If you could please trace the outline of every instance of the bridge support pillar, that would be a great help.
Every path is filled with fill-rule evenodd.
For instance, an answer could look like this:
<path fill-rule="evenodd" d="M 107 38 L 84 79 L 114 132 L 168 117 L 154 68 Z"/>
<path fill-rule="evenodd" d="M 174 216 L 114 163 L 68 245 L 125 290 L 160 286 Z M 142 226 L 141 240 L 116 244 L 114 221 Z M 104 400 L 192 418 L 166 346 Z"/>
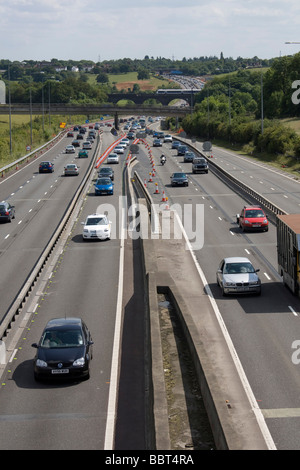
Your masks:
<path fill-rule="evenodd" d="M 114 122 L 114 126 L 116 130 L 119 130 L 119 119 L 118 114 L 119 113 L 115 112 Z"/>

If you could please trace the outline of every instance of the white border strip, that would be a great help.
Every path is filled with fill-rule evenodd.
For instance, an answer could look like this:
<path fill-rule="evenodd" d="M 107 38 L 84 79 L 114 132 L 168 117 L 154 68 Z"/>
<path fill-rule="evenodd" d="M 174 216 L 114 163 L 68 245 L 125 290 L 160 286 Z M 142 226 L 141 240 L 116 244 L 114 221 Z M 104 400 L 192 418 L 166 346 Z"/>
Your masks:
<path fill-rule="evenodd" d="M 124 232 L 125 208 L 122 206 L 122 212 L 120 232 L 120 252 L 119 269 L 118 290 L 116 315 L 112 361 L 110 381 L 108 406 L 107 413 L 107 417 L 105 435 L 104 450 L 113 450 L 115 429 L 115 421 L 118 385 L 119 369 L 119 361 L 120 341 L 122 326 L 122 311 L 123 289 L 124 265 Z"/>

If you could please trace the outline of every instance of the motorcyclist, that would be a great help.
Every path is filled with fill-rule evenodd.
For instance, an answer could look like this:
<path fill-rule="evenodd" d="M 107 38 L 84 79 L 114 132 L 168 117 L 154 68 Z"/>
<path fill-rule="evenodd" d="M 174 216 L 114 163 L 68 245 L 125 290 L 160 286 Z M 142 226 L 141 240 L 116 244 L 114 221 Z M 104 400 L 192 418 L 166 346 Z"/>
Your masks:
<path fill-rule="evenodd" d="M 160 158 L 161 164 L 164 164 L 166 162 L 166 158 L 164 154 L 162 154 Z"/>

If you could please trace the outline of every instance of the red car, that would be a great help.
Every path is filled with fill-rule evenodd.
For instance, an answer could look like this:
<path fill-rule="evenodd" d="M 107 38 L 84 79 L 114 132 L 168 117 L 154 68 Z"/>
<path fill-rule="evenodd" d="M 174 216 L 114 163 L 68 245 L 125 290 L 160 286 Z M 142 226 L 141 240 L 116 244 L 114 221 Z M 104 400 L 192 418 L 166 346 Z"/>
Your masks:
<path fill-rule="evenodd" d="M 237 215 L 237 222 L 240 228 L 244 231 L 248 230 L 253 231 L 257 230 L 268 231 L 269 223 L 266 214 L 260 206 L 244 206 L 240 214 Z"/>

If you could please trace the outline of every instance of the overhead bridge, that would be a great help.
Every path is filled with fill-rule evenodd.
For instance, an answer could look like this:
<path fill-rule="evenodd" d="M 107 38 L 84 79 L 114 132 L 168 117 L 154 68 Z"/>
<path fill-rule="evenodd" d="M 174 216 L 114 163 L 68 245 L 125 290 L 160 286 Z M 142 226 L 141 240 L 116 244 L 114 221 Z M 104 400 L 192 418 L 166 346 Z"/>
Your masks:
<path fill-rule="evenodd" d="M 0 105 L 0 115 L 16 114 L 21 115 L 27 114 L 40 115 L 46 114 L 59 115 L 81 115 L 88 116 L 109 114 L 110 115 L 139 115 L 137 114 L 156 116 L 174 116 L 183 117 L 187 114 L 191 113 L 192 109 L 189 107 L 185 107 L 161 105 L 150 105 L 138 104 L 123 106 L 119 106 L 115 104 L 53 104 L 55 103 L 48 104 L 36 103 L 28 104 L 10 104 Z"/>
<path fill-rule="evenodd" d="M 187 102 L 189 106 L 192 106 L 194 102 L 194 98 L 195 94 L 201 90 L 172 89 L 171 89 L 161 89 L 154 93 L 117 93 L 108 94 L 108 101 L 115 104 L 123 100 L 127 101 L 131 101 L 137 105 L 143 105 L 146 101 L 150 100 L 154 100 L 164 106 L 168 106 L 171 101 L 176 100 L 183 100 Z"/>

